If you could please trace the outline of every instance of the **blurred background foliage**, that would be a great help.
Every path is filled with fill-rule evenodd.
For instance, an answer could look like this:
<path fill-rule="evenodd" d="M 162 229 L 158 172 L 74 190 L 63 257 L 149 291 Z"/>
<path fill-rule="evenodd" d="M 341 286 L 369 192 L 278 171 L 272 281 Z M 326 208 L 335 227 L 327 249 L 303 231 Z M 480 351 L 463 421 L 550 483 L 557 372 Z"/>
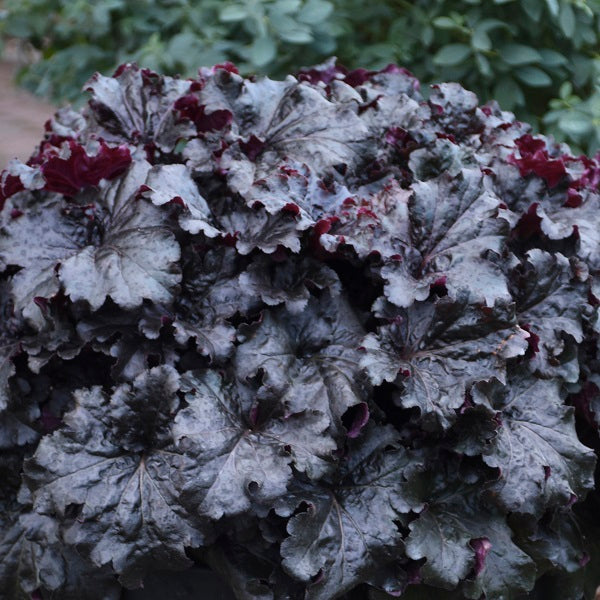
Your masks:
<path fill-rule="evenodd" d="M 408 68 L 425 83 L 456 80 L 477 93 L 482 101 L 494 99 L 540 130 L 572 145 L 575 151 L 594 153 L 600 149 L 600 0 L 311 0 L 2 0 L 1 4 L 0 37 L 21 40 L 24 47 L 35 48 L 38 59 L 22 67 L 17 78 L 23 86 L 56 102 L 80 100 L 80 88 L 94 71 L 109 73 L 121 62 L 136 60 L 140 65 L 166 73 L 194 76 L 198 66 L 232 60 L 244 74 L 263 73 L 278 78 L 333 55 L 348 67 L 380 68 L 393 61 Z"/>

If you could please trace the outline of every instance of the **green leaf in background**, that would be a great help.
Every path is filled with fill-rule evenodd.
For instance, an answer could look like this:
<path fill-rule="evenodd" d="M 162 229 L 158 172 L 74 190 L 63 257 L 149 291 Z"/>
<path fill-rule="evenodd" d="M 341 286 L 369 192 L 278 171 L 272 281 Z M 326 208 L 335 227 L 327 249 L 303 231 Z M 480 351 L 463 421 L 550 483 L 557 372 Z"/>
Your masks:
<path fill-rule="evenodd" d="M 522 106 L 525 102 L 525 97 L 519 85 L 511 77 L 502 77 L 495 86 L 493 92 L 494 96 L 502 107 L 507 110 L 512 110 L 518 106 Z"/>
<path fill-rule="evenodd" d="M 573 87 L 571 83 L 567 81 L 563 83 L 559 89 L 559 94 L 560 98 L 565 99 L 572 95 L 573 89 Z"/>
<path fill-rule="evenodd" d="M 492 70 L 489 61 L 483 54 L 477 53 L 475 55 L 475 62 L 480 73 L 485 77 L 492 77 Z"/>
<path fill-rule="evenodd" d="M 560 6 L 558 0 L 546 0 L 546 4 L 550 12 L 553 16 L 558 16 L 560 10 Z"/>
<path fill-rule="evenodd" d="M 542 57 L 538 51 L 532 47 L 516 43 L 508 43 L 499 48 L 500 55 L 506 63 L 512 66 L 523 65 L 534 63 L 538 63 L 542 61 Z"/>
<path fill-rule="evenodd" d="M 471 48 L 465 44 L 448 44 L 440 49 L 435 55 L 433 59 L 434 63 L 441 66 L 452 66 L 457 65 L 464 61 L 467 57 L 471 55 Z"/>
<path fill-rule="evenodd" d="M 313 37 L 310 29 L 299 24 L 294 27 L 286 28 L 282 30 L 279 30 L 279 37 L 284 41 L 294 44 L 307 44 L 313 41 Z"/>
<path fill-rule="evenodd" d="M 277 0 L 271 7 L 271 13 L 275 13 L 286 14 L 295 13 L 301 8 L 302 4 L 302 0 Z"/>
<path fill-rule="evenodd" d="M 271 37 L 266 36 L 261 38 L 257 38 L 249 48 L 248 53 L 249 58 L 252 63 L 260 67 L 268 63 L 274 58 L 276 51 L 276 45 L 274 41 Z"/>
<path fill-rule="evenodd" d="M 334 9 L 333 4 L 323 0 L 309 0 L 300 11 L 297 16 L 298 20 L 309 25 L 315 25 L 329 18 Z"/>
<path fill-rule="evenodd" d="M 224 22 L 236 22 L 241 21 L 248 17 L 248 11 L 246 6 L 239 4 L 232 4 L 234 5 L 229 5 L 222 8 L 219 14 L 220 20 Z"/>
<path fill-rule="evenodd" d="M 567 65 L 569 61 L 564 55 L 555 50 L 544 48 L 539 50 L 539 54 L 541 55 L 542 59 L 542 64 L 547 67 L 558 67 Z"/>
<path fill-rule="evenodd" d="M 577 87 L 584 85 L 590 81 L 594 74 L 594 60 L 584 55 L 576 55 L 572 57 L 570 68 L 573 74 L 572 83 Z"/>
<path fill-rule="evenodd" d="M 486 29 L 476 28 L 471 39 L 472 46 L 477 50 L 486 51 L 492 49 L 492 42 L 489 36 L 485 30 Z"/>
<path fill-rule="evenodd" d="M 524 66 L 515 70 L 514 74 L 518 79 L 526 85 L 532 87 L 545 87 L 552 84 L 552 80 L 549 75 L 537 67 L 529 66 Z"/>
<path fill-rule="evenodd" d="M 169 42 L 167 48 L 167 55 L 176 62 L 186 64 L 194 53 L 199 50 L 197 37 L 191 31 L 185 31 L 173 37 Z"/>
<path fill-rule="evenodd" d="M 541 0 L 522 0 L 522 6 L 527 15 L 532 21 L 537 22 L 539 21 L 543 13 L 543 4 Z"/>
<path fill-rule="evenodd" d="M 435 18 L 432 22 L 434 26 L 440 29 L 444 29 L 451 30 L 459 27 L 456 21 L 449 17 L 443 16 Z"/>
<path fill-rule="evenodd" d="M 430 46 L 434 38 L 434 31 L 432 27 L 426 26 L 421 30 L 421 39 L 425 47 Z"/>
<path fill-rule="evenodd" d="M 579 111 L 574 110 L 561 117 L 559 124 L 560 129 L 566 134 L 575 138 L 584 135 L 590 134 L 592 131 L 594 126 L 588 115 Z"/>
<path fill-rule="evenodd" d="M 504 21 L 498 19 L 492 18 L 485 18 L 477 22 L 476 29 L 479 29 L 488 32 L 488 33 L 494 30 L 503 29 L 510 31 L 514 28 L 510 24 Z"/>
<path fill-rule="evenodd" d="M 576 20 L 574 12 L 572 6 L 569 2 L 564 2 L 561 7 L 559 20 L 561 29 L 566 37 L 568 38 L 572 37 L 575 31 L 576 24 Z"/>

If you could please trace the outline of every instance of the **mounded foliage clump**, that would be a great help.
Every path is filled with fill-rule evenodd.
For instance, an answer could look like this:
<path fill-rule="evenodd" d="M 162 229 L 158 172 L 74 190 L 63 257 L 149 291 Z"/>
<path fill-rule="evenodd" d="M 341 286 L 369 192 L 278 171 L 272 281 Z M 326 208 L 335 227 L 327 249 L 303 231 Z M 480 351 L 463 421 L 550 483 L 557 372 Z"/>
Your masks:
<path fill-rule="evenodd" d="M 591 154 L 600 150 L 600 61 L 597 54 L 600 41 L 600 2 L 596 0 L 382 0 L 366 3 L 362 0 L 114 0 L 75 2 L 71 0 L 3 0 L 0 15 L 0 41 L 18 41 L 22 50 L 34 48 L 40 59 L 23 66 L 18 73 L 19 84 L 55 102 L 83 100 L 79 90 L 92 72 L 111 73 L 120 63 L 136 61 L 162 73 L 195 75 L 198 65 L 235 61 L 241 74 L 260 73 L 277 78 L 336 54 L 345 65 L 378 70 L 390 62 L 407 65 L 422 82 L 456 81 L 478 94 L 481 100 L 495 99 L 504 110 L 514 110 L 518 117 Z"/>
<path fill-rule="evenodd" d="M 402 68 L 348 71 L 330 62 L 281 81 L 241 78 L 231 63 L 200 70 L 196 80 L 173 79 L 127 64 L 110 77 L 97 75 L 87 84 L 93 98 L 81 113 L 63 109 L 47 125 L 44 139 L 26 165 L 14 160 L 1 175 L 0 472 L 0 588 L 6 599 L 116 599 L 158 569 L 185 570 L 196 561 L 224 574 L 240 600 L 366 598 L 573 599 L 588 598 L 597 584 L 599 525 L 595 473 L 600 407 L 597 365 L 600 252 L 600 164 L 538 135 L 493 103 L 479 107 L 475 95 L 452 83 L 435 86 L 424 102 L 416 79 Z"/>

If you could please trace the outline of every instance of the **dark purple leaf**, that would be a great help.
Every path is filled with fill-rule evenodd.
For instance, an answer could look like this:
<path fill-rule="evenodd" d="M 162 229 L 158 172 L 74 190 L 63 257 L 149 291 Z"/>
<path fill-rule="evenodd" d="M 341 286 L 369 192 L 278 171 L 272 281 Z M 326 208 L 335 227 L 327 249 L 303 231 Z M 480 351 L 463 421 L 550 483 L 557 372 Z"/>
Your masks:
<path fill-rule="evenodd" d="M 474 401 L 489 407 L 500 414 L 501 423 L 496 438 L 483 455 L 484 461 L 489 465 L 499 469 L 499 480 L 491 487 L 492 493 L 506 510 L 539 516 L 548 508 L 567 506 L 571 495 L 581 496 L 592 483 L 595 460 L 594 453 L 579 442 L 576 434 L 572 408 L 563 406 L 564 397 L 556 380 L 533 380 L 521 374 L 509 378 L 505 387 L 491 382 L 479 384 L 472 391 Z"/>
<path fill-rule="evenodd" d="M 129 149 L 124 145 L 112 148 L 101 142 L 95 154 L 90 155 L 84 147 L 71 140 L 65 155 L 61 152 L 50 156 L 41 164 L 40 168 L 46 182 L 44 189 L 62 194 L 68 197 L 74 196 L 80 190 L 88 186 L 95 186 L 103 179 L 113 179 L 126 171 L 132 160 Z"/>

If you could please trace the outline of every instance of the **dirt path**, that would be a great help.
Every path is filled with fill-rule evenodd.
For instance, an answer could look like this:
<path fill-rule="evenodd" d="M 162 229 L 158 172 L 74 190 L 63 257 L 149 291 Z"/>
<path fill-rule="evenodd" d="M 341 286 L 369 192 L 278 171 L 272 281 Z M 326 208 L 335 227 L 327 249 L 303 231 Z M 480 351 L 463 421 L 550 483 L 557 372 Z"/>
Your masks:
<path fill-rule="evenodd" d="M 32 153 L 43 136 L 43 127 L 45 122 L 55 111 L 54 107 L 36 98 L 27 92 L 15 86 L 13 82 L 14 64 L 2 61 L 0 65 L 0 171 L 4 168 L 10 159 L 15 157 L 25 161 Z"/>

